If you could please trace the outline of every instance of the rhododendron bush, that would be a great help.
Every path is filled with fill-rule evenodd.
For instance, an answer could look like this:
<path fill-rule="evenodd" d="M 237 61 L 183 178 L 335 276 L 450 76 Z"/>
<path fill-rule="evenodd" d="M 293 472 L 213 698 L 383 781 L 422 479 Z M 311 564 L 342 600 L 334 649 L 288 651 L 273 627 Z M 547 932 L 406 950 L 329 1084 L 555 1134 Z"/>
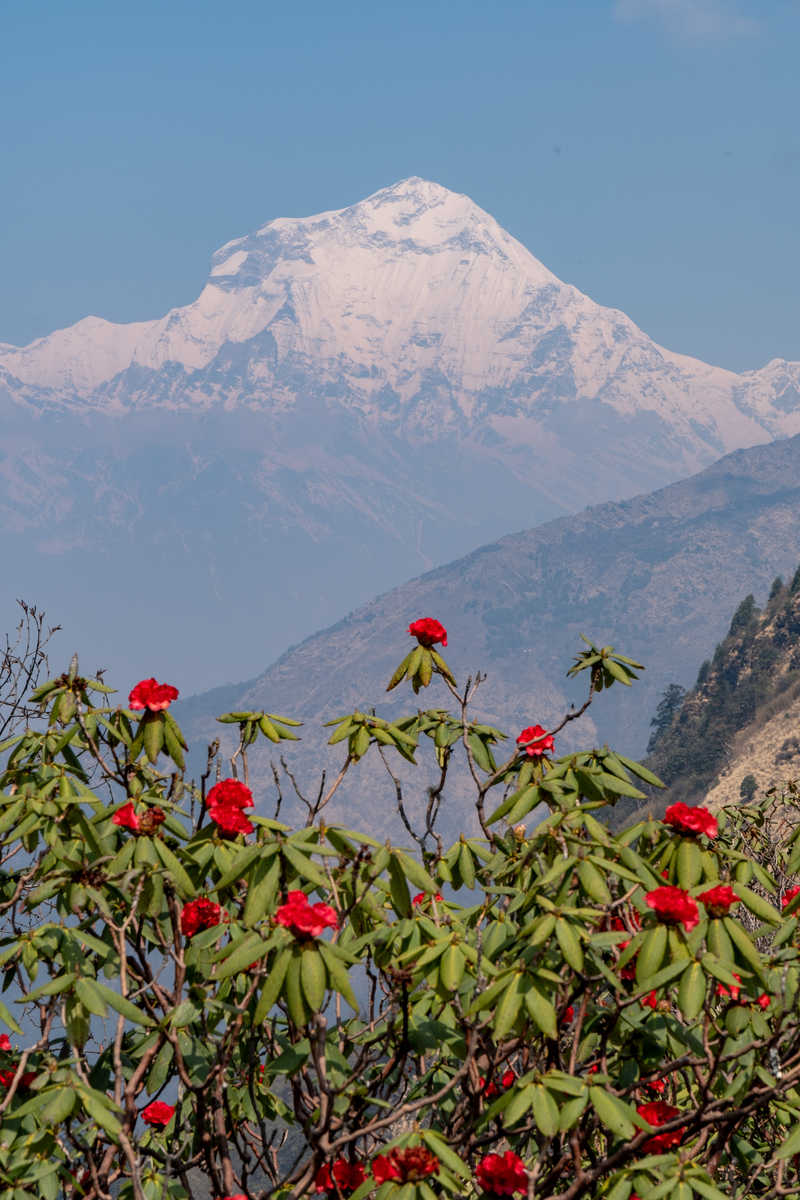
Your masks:
<path fill-rule="evenodd" d="M 183 735 L 171 710 L 177 688 L 148 676 L 118 705 L 107 685 L 71 670 L 36 689 L 4 751 L 0 784 L 0 966 L 5 976 L 0 1022 L 0 1188 L 15 1200 L 70 1198 L 259 1200 L 311 1196 L 421 1200 L 439 1197 L 698 1198 L 787 1196 L 800 1192 L 800 1020 L 798 1016 L 800 861 L 794 795 L 717 813 L 680 804 L 614 835 L 604 821 L 607 806 L 659 783 L 643 766 L 606 748 L 561 754 L 558 736 L 604 689 L 635 680 L 636 662 L 588 643 L 569 671 L 589 683 L 586 703 L 549 730 L 533 702 L 509 737 L 472 717 L 476 679 L 460 686 L 435 646 L 447 647 L 447 629 L 425 617 L 408 626 L 418 643 L 388 682 L 412 687 L 409 715 L 392 719 L 361 710 L 335 720 L 329 741 L 343 753 L 340 773 L 308 806 L 308 822 L 296 829 L 266 815 L 246 754 L 259 737 L 276 744 L 299 736 L 297 721 L 270 712 L 234 712 L 220 717 L 239 737 L 227 769 L 217 758 L 196 782 L 186 774 Z M 397 844 L 326 823 L 327 806 L 343 780 L 368 755 L 392 773 L 384 803 L 398 804 L 407 835 Z M 481 836 L 443 845 L 436 824 L 455 766 L 471 780 Z M 392 762 L 421 763 L 429 755 L 436 769 L 417 829 Z M 416 709 L 412 696 L 434 687 L 438 707 Z"/>

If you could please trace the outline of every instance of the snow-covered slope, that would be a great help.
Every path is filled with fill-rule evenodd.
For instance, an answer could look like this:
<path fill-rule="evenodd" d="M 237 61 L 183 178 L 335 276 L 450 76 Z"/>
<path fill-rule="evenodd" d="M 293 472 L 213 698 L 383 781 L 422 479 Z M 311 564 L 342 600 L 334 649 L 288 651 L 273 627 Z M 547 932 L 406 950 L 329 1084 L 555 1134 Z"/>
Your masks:
<path fill-rule="evenodd" d="M 275 221 L 220 248 L 198 300 L 157 320 L 119 326 L 93 316 L 20 349 L 0 342 L 0 543 L 19 567 L 7 593 L 47 602 L 61 621 L 84 619 L 85 570 L 104 562 L 105 600 L 89 590 L 87 629 L 144 601 L 122 581 L 132 562 L 160 570 L 159 595 L 180 594 L 189 564 L 203 585 L 191 594 L 199 628 L 210 634 L 237 604 L 237 637 L 250 636 L 242 608 L 274 618 L 257 668 L 292 640 L 405 577 L 501 535 L 597 502 L 627 497 L 682 478 L 732 450 L 800 432 L 800 364 L 780 361 L 740 376 L 660 348 L 620 311 L 604 308 L 556 277 L 469 198 L 413 177 L 340 211 Z M 147 637 L 162 637 L 165 655 L 188 633 L 178 599 L 173 611 L 162 603 Z M 232 671 L 247 674 L 245 664 L 220 647 Z M 70 553 L 66 571 L 52 571 L 52 556 Z"/>
<path fill-rule="evenodd" d="M 274 220 L 255 233 L 226 244 L 214 256 L 209 280 L 196 301 L 155 321 L 116 326 L 93 316 L 20 349 L 0 348 L 0 366 L 22 385 L 47 390 L 49 402 L 123 409 L 156 402 L 170 407 L 251 404 L 275 409 L 293 405 L 299 374 L 313 381 L 325 398 L 419 433 L 493 431 L 501 439 L 538 446 L 545 431 L 560 424 L 552 409 L 580 400 L 582 418 L 608 411 L 626 416 L 650 413 L 681 440 L 688 467 L 727 450 L 800 430 L 800 364 L 777 363 L 742 376 L 661 349 L 619 311 L 603 308 L 553 275 L 470 199 L 416 177 L 381 191 L 352 207 L 307 218 Z M 154 387 L 153 373 L 167 373 Z"/>

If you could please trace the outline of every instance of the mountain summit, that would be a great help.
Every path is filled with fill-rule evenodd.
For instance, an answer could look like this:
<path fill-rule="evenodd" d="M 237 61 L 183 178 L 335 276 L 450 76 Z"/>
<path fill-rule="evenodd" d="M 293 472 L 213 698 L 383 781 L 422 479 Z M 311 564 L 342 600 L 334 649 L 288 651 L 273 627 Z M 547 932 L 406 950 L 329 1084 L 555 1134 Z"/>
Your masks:
<path fill-rule="evenodd" d="M 726 452 L 800 432 L 800 363 L 776 361 L 758 371 L 736 374 L 660 348 L 622 312 L 601 306 L 555 276 L 468 197 L 413 177 L 338 211 L 274 221 L 218 250 L 199 298 L 157 320 L 117 325 L 92 316 L 21 348 L 0 344 L 0 408 L 5 436 L 0 452 L 0 507 L 7 553 L 20 568 L 12 591 L 49 605 L 64 624 L 73 618 L 63 587 L 74 587 L 74 612 L 85 617 L 76 553 L 93 569 L 101 552 L 108 567 L 107 599 L 120 614 L 142 598 L 117 594 L 111 582 L 135 560 L 159 564 L 165 596 L 170 577 L 179 596 L 195 569 L 205 594 L 193 595 L 198 627 L 210 636 L 221 614 L 230 614 L 229 579 L 237 578 L 236 605 L 274 617 L 261 662 L 374 593 L 511 530 L 664 485 L 707 465 Z M 189 631 L 183 613 L 172 618 L 159 605 L 158 621 L 167 655 Z M 54 605 L 47 600 L 54 556 L 72 555 Z M 226 651 L 231 671 L 249 670 Z"/>

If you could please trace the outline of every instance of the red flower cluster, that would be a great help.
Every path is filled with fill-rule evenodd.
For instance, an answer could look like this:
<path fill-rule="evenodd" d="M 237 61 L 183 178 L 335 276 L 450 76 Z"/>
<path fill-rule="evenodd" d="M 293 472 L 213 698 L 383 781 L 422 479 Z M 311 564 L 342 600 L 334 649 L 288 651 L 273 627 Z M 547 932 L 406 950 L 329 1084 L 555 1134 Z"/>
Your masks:
<path fill-rule="evenodd" d="M 717 885 L 699 895 L 697 899 L 703 903 L 710 916 L 715 917 L 722 917 L 726 915 L 733 904 L 739 902 L 740 899 L 729 885 Z"/>
<path fill-rule="evenodd" d="M 648 893 L 645 898 L 646 904 L 655 911 L 660 920 L 669 924 L 682 924 L 687 932 L 694 928 L 699 922 L 699 913 L 696 901 L 682 888 L 670 885 L 663 885 Z"/>
<path fill-rule="evenodd" d="M 290 929 L 296 936 L 307 937 L 318 937 L 326 927 L 338 928 L 338 919 L 333 908 L 321 902 L 311 905 L 305 893 L 300 890 L 293 890 L 288 893 L 288 900 L 277 909 L 275 916 L 278 923 Z"/>
<path fill-rule="evenodd" d="M 736 1002 L 739 998 L 740 992 L 740 986 L 733 985 L 729 988 L 724 984 L 720 982 L 716 988 L 716 994 L 721 997 L 729 997 Z M 731 972 L 739 985 L 741 984 L 741 977 L 737 972 Z"/>
<path fill-rule="evenodd" d="M 447 630 L 438 620 L 430 618 L 423 618 L 410 623 L 408 630 L 410 635 L 416 637 L 420 645 L 429 647 L 441 642 L 443 647 L 447 647 Z"/>
<path fill-rule="evenodd" d="M 140 710 L 147 709 L 152 712 L 156 712 L 166 710 L 172 701 L 176 700 L 180 694 L 177 688 L 167 684 L 159 684 L 154 677 L 139 681 L 133 688 L 129 694 L 129 707 L 133 710 Z"/>
<path fill-rule="evenodd" d="M 16 1074 L 16 1068 L 11 1068 L 4 1070 L 0 1070 L 0 1087 L 4 1092 L 9 1090 Z M 27 1090 L 32 1082 L 36 1077 L 37 1072 L 32 1071 L 22 1073 L 17 1086 L 17 1091 Z"/>
<path fill-rule="evenodd" d="M 222 922 L 222 910 L 219 904 L 204 898 L 198 898 L 187 903 L 182 910 L 180 920 L 181 933 L 189 939 L 198 932 L 216 926 Z"/>
<path fill-rule="evenodd" d="M 511 1087 L 517 1079 L 516 1075 L 513 1069 L 509 1068 L 503 1074 L 497 1082 L 495 1079 L 486 1080 L 482 1075 L 479 1080 L 482 1093 L 488 1099 Z"/>
<path fill-rule="evenodd" d="M 146 1124 L 156 1127 L 166 1127 L 174 1115 L 175 1107 L 160 1101 L 153 1101 L 141 1111 L 141 1117 Z"/>
<path fill-rule="evenodd" d="M 135 832 L 139 831 L 139 820 L 135 813 L 133 803 L 129 802 L 119 808 L 114 814 L 112 818 L 112 822 L 119 827 L 128 829 Z"/>
<path fill-rule="evenodd" d="M 366 1179 L 366 1173 L 361 1163 L 353 1162 L 340 1158 L 334 1161 L 332 1165 L 324 1164 L 318 1170 L 315 1177 L 315 1192 L 320 1193 L 327 1191 L 338 1191 L 345 1194 L 355 1191 Z"/>
<path fill-rule="evenodd" d="M 521 731 L 516 740 L 518 746 L 525 749 L 525 753 L 531 757 L 541 757 L 546 752 L 552 752 L 554 748 L 554 738 L 541 725 L 537 724 Z"/>
<path fill-rule="evenodd" d="M 681 1111 L 676 1107 L 663 1101 L 659 1100 L 637 1105 L 637 1113 L 651 1125 L 657 1127 L 667 1123 L 679 1115 Z M 647 1140 L 640 1149 L 645 1152 L 660 1153 L 679 1145 L 685 1133 L 685 1125 L 674 1130 L 655 1135 Z"/>
<path fill-rule="evenodd" d="M 380 1184 L 390 1180 L 396 1180 L 401 1183 L 415 1182 L 438 1171 L 440 1164 L 438 1158 L 424 1146 L 418 1146 L 402 1149 L 394 1148 L 386 1155 L 377 1155 L 372 1161 L 372 1173 L 376 1182 Z"/>
<path fill-rule="evenodd" d="M 658 999 L 656 991 L 654 989 L 641 999 L 642 1005 L 655 1010 L 658 1004 Z"/>
<path fill-rule="evenodd" d="M 785 893 L 782 902 L 782 907 L 784 908 L 788 906 L 791 902 L 800 892 L 800 884 L 787 889 Z"/>
<path fill-rule="evenodd" d="M 12 1048 L 8 1034 L 2 1034 L 0 1037 L 0 1050 L 7 1051 L 11 1051 Z"/>
<path fill-rule="evenodd" d="M 412 899 L 412 903 L 415 907 L 420 905 L 430 898 L 430 893 L 422 892 L 415 895 Z M 432 898 L 436 901 L 443 901 L 442 895 L 437 891 Z"/>
<path fill-rule="evenodd" d="M 771 1003 L 771 998 L 768 994 L 764 993 L 758 997 L 756 1002 L 763 1011 L 769 1007 Z"/>
<path fill-rule="evenodd" d="M 664 815 L 663 823 L 672 826 L 678 832 L 689 835 L 704 834 L 710 838 L 716 837 L 718 832 L 718 825 L 717 818 L 708 810 L 701 806 L 689 806 L 682 802 L 678 802 L 668 807 Z"/>
<path fill-rule="evenodd" d="M 208 793 L 206 802 L 209 815 L 222 831 L 228 834 L 251 833 L 254 827 L 242 810 L 253 806 L 252 793 L 248 787 L 236 779 L 230 778 L 220 781 L 212 787 Z"/>
<path fill-rule="evenodd" d="M 528 1176 L 522 1159 L 511 1150 L 507 1150 L 503 1155 L 489 1153 L 477 1164 L 475 1172 L 479 1184 L 485 1191 L 495 1195 L 512 1195 L 516 1192 L 527 1193 L 528 1185 Z"/>

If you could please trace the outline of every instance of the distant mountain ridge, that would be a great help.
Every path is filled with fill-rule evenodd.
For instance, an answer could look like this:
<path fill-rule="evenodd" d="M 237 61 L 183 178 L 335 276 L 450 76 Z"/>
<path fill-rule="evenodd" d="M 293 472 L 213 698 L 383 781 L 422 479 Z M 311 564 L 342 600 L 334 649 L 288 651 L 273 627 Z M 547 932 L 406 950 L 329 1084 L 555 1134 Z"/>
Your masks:
<path fill-rule="evenodd" d="M 634 500 L 607 504 L 502 539 L 389 592 L 290 650 L 261 674 L 247 682 L 180 703 L 179 716 L 195 743 L 221 732 L 213 716 L 227 710 L 264 708 L 304 719 L 303 743 L 288 753 L 306 786 L 342 755 L 327 756 L 322 721 L 373 704 L 382 716 L 448 703 L 448 696 L 434 684 L 427 695 L 385 695 L 386 682 L 408 646 L 407 623 L 420 616 L 434 616 L 448 627 L 447 660 L 462 681 L 477 669 L 489 672 L 476 697 L 476 712 L 512 736 L 529 723 L 551 725 L 582 693 L 563 678 L 584 633 L 643 662 L 647 668 L 630 690 L 619 686 L 598 697 L 587 718 L 568 727 L 560 737 L 557 751 L 607 741 L 625 753 L 643 757 L 657 700 L 669 682 L 690 686 L 709 647 L 723 636 L 733 610 L 745 591 L 765 592 L 776 574 L 792 572 L 800 551 L 800 436 L 734 453 L 694 477 Z M 348 817 L 378 820 L 379 793 L 372 782 L 348 795 Z M 264 750 L 253 768 L 264 803 L 269 789 L 269 754 Z"/>
<path fill-rule="evenodd" d="M 0 504 L 2 553 L 16 566 L 0 597 L 9 607 L 19 592 L 43 605 L 103 660 L 120 662 L 119 624 L 126 626 L 129 671 L 142 656 L 186 675 L 189 686 L 251 670 L 368 596 L 502 533 L 671 482 L 733 450 L 800 432 L 800 364 L 777 360 L 757 371 L 736 374 L 660 348 L 620 311 L 604 308 L 561 281 L 469 198 L 414 177 L 339 211 L 275 221 L 220 248 L 198 300 L 153 320 L 118 326 L 93 316 L 21 348 L 0 344 Z M 203 645 L 204 675 L 188 639 Z M 155 587 L 130 586 L 144 571 Z"/>

